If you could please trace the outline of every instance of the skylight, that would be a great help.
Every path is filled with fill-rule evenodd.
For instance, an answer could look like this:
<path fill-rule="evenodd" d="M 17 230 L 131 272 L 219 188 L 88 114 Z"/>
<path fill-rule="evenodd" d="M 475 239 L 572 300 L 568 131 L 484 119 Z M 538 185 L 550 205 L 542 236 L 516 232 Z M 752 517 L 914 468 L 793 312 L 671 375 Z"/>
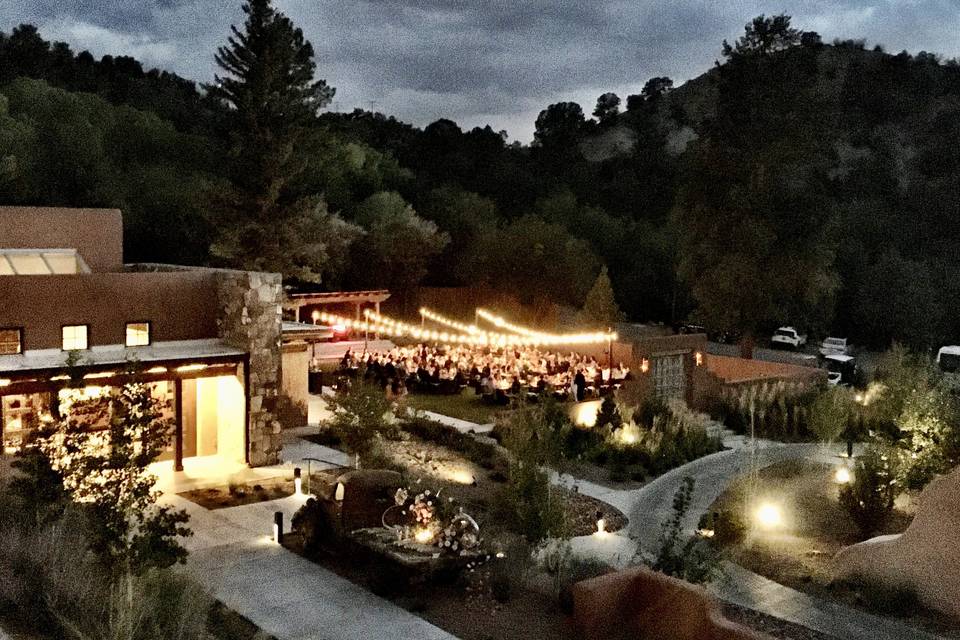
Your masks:
<path fill-rule="evenodd" d="M 0 249 L 0 275 L 51 275 L 89 273 L 90 271 L 80 255 L 73 249 Z"/>

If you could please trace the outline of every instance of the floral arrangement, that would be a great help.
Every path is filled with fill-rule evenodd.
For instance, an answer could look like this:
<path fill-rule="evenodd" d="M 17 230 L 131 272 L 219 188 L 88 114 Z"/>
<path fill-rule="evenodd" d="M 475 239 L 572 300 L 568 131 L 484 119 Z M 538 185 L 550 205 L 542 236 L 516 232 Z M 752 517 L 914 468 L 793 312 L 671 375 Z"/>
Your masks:
<path fill-rule="evenodd" d="M 421 545 L 438 547 L 441 553 L 463 555 L 480 546 L 479 528 L 475 520 L 454 503 L 453 497 L 445 501 L 441 500 L 440 491 L 434 493 L 430 490 L 425 490 L 412 496 L 408 489 L 400 487 L 394 495 L 395 508 L 399 508 L 407 524 L 390 527 L 398 532 L 398 543 L 409 543 L 413 541 Z"/>

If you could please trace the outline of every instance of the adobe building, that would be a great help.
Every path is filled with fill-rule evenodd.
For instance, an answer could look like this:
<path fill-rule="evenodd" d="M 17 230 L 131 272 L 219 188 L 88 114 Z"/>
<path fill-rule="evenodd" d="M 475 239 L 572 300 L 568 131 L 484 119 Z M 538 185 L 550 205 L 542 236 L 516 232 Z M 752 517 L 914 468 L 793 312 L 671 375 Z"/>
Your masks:
<path fill-rule="evenodd" d="M 16 207 L 0 207 L 0 455 L 15 452 L 36 421 L 54 418 L 77 397 L 96 395 L 133 378 L 147 382 L 156 396 L 168 401 L 175 430 L 169 448 L 159 457 L 178 472 L 193 461 L 210 460 L 253 466 L 277 464 L 282 444 L 277 409 L 281 383 L 281 278 L 278 274 L 152 264 L 123 264 L 123 220 L 119 210 Z"/>

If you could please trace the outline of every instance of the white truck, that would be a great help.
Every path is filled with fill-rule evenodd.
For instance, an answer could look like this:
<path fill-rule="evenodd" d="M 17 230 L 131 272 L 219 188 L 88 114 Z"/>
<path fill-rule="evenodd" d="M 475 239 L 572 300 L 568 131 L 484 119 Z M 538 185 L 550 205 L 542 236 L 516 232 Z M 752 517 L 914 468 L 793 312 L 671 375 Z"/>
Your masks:
<path fill-rule="evenodd" d="M 849 348 L 846 338 L 828 337 L 821 342 L 819 353 L 824 356 L 835 355 L 847 355 Z"/>
<path fill-rule="evenodd" d="M 771 338 L 771 346 L 775 348 L 789 348 L 794 350 L 798 350 L 805 346 L 807 342 L 807 336 L 801 334 L 793 327 L 781 327 L 776 330 Z"/>

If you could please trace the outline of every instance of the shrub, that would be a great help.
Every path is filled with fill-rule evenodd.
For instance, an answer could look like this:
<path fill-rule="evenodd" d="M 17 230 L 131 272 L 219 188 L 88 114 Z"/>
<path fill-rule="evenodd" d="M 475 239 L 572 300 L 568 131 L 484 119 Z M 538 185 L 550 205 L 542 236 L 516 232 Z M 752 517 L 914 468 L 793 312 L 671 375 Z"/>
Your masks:
<path fill-rule="evenodd" d="M 695 482 L 692 477 L 685 477 L 673 500 L 673 514 L 670 519 L 662 524 L 659 546 L 652 568 L 693 583 L 704 583 L 715 577 L 719 569 L 719 557 L 707 540 L 696 536 L 683 540 L 683 521 L 689 507 Z"/>
<path fill-rule="evenodd" d="M 566 533 L 566 515 L 560 496 L 554 491 L 547 473 L 534 464 L 523 460 L 516 460 L 511 465 L 507 484 L 496 503 L 496 509 L 503 522 L 509 529 L 522 536 L 530 543 L 536 543 L 546 538 L 562 536 Z"/>
<path fill-rule="evenodd" d="M 914 614 L 920 606 L 920 601 L 916 591 L 913 587 L 905 584 L 889 585 L 873 580 L 860 580 L 854 585 L 863 601 L 868 607 L 879 613 L 906 616 Z"/>
<path fill-rule="evenodd" d="M 551 578 L 554 594 L 558 599 L 561 610 L 565 613 L 571 613 L 573 608 L 572 586 L 578 582 L 608 573 L 613 569 L 608 564 L 596 558 L 575 555 L 568 540 L 549 540 L 541 546 L 537 554 L 540 566 Z"/>
<path fill-rule="evenodd" d="M 302 537 L 305 552 L 313 553 L 322 548 L 324 544 L 332 540 L 335 534 L 335 527 L 328 514 L 321 506 L 320 502 L 313 498 L 309 498 L 305 504 L 291 517 L 291 529 Z"/>
<path fill-rule="evenodd" d="M 363 456 L 370 451 L 377 437 L 394 437 L 397 429 L 396 420 L 393 413 L 393 404 L 378 386 L 365 383 L 357 383 L 343 390 L 328 401 L 333 411 L 330 427 L 337 438 L 341 440 L 351 452 Z"/>
<path fill-rule="evenodd" d="M 401 424 L 403 430 L 423 440 L 427 440 L 461 453 L 470 460 L 485 469 L 492 469 L 506 465 L 505 457 L 495 444 L 480 441 L 468 434 L 462 433 L 453 428 L 420 416 L 404 419 Z"/>
<path fill-rule="evenodd" d="M 742 513 L 738 510 L 726 509 L 720 511 L 704 514 L 697 526 L 701 529 L 712 530 L 714 533 L 712 539 L 713 544 L 720 548 L 739 544 L 745 538 L 748 527 Z"/>
<path fill-rule="evenodd" d="M 489 572 L 491 593 L 498 602 L 508 602 L 522 586 L 526 579 L 532 563 L 530 547 L 522 540 L 518 540 L 509 546 L 502 557 L 495 556 L 491 559 Z"/>
<path fill-rule="evenodd" d="M 891 457 L 874 447 L 870 447 L 857 459 L 853 481 L 842 487 L 839 496 L 840 504 L 847 512 L 860 531 L 862 538 L 868 538 L 885 525 L 893 509 L 894 501 L 898 491 L 896 476 L 896 469 Z"/>

